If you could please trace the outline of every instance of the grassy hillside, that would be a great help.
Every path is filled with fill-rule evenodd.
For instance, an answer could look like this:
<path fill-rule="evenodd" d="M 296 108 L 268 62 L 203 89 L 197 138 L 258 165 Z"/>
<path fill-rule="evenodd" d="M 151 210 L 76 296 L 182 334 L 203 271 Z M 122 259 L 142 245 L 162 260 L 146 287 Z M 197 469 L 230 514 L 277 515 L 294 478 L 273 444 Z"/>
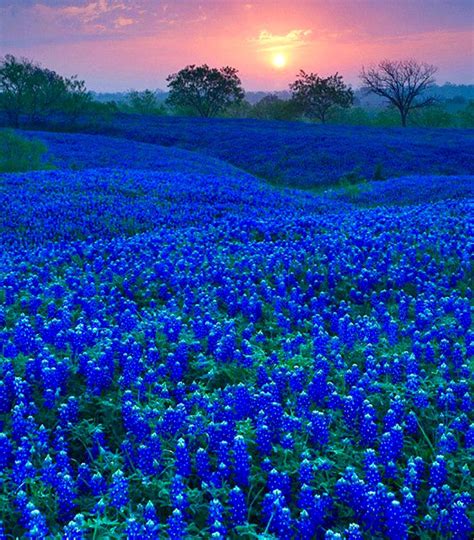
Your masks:
<path fill-rule="evenodd" d="M 408 175 L 437 175 L 474 174 L 474 130 L 446 129 L 417 129 L 326 126 L 290 122 L 163 117 L 158 118 L 124 115 L 117 117 L 108 125 L 93 127 L 118 136 L 165 146 L 174 146 L 190 150 L 195 150 L 237 166 L 250 173 L 279 184 L 304 188 L 333 185 L 344 175 L 354 174 L 369 181 L 373 178 Z"/>
<path fill-rule="evenodd" d="M 201 153 L 188 151 L 182 149 L 144 143 L 132 139 L 75 133 L 64 133 L 33 131 L 22 131 L 18 133 L 30 139 L 39 140 L 44 143 L 48 151 L 45 159 L 49 159 L 59 168 L 75 170 L 80 170 L 94 168 L 137 169 L 186 173 L 213 174 L 227 174 L 246 176 L 243 172 L 223 161 Z"/>

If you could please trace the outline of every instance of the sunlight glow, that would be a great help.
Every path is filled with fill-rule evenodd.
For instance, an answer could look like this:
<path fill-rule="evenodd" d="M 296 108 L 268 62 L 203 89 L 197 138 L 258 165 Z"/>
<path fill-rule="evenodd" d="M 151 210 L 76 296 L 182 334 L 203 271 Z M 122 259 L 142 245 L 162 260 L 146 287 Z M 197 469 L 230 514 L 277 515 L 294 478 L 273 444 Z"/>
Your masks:
<path fill-rule="evenodd" d="M 272 63 L 275 68 L 280 69 L 284 68 L 287 64 L 287 57 L 282 53 L 276 53 L 272 58 Z"/>

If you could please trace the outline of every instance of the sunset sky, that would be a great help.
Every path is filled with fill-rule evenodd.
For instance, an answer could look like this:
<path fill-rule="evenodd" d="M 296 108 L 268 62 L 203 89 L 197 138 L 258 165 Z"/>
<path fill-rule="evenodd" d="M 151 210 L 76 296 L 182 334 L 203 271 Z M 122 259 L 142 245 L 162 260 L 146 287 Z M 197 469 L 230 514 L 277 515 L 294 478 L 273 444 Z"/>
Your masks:
<path fill-rule="evenodd" d="M 474 83 L 474 0 L 247 0 L 0 0 L 0 56 L 9 53 L 34 59 L 64 75 L 78 74 L 93 91 L 121 91 L 133 88 L 166 88 L 166 76 L 189 64 L 230 65 L 237 68 L 246 90 L 285 90 L 301 68 L 327 76 L 337 71 L 356 87 L 360 68 L 383 58 L 398 59 L 411 57 L 439 65 L 438 82 Z"/>

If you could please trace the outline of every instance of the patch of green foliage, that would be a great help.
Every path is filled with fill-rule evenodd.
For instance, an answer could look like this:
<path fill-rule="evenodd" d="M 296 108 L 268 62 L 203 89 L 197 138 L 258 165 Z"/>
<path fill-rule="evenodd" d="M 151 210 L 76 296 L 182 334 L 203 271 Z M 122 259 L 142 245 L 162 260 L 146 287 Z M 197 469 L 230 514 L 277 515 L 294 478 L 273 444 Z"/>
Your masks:
<path fill-rule="evenodd" d="M 22 137 L 11 130 L 0 130 L 0 172 L 20 172 L 34 170 L 52 169 L 53 167 L 51 163 L 45 160 L 45 155 L 47 152 L 47 148 L 45 144 L 38 140 L 29 140 Z"/>
<path fill-rule="evenodd" d="M 383 169 L 383 164 L 382 162 L 378 162 L 375 167 L 373 176 L 373 180 L 380 181 L 386 180 L 386 176 Z"/>
<path fill-rule="evenodd" d="M 350 198 L 356 198 L 363 189 L 366 189 L 367 179 L 363 176 L 361 171 L 361 167 L 356 167 L 342 176 L 341 176 L 339 180 L 339 185 L 345 192 Z"/>

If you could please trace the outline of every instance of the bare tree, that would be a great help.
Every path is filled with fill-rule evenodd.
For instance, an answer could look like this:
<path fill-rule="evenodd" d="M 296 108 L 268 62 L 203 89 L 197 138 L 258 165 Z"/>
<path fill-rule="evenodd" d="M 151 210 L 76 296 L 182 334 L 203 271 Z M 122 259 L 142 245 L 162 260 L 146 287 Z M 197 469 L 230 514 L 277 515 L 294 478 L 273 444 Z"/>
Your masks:
<path fill-rule="evenodd" d="M 432 97 L 420 98 L 422 93 L 433 86 L 435 82 L 434 75 L 437 71 L 437 66 L 425 63 L 420 63 L 413 59 L 398 61 L 383 60 L 378 65 L 367 68 L 363 67 L 360 76 L 364 88 L 368 91 L 385 98 L 399 110 L 402 124 L 405 128 L 408 114 L 411 110 L 428 106 L 437 101 Z"/>

